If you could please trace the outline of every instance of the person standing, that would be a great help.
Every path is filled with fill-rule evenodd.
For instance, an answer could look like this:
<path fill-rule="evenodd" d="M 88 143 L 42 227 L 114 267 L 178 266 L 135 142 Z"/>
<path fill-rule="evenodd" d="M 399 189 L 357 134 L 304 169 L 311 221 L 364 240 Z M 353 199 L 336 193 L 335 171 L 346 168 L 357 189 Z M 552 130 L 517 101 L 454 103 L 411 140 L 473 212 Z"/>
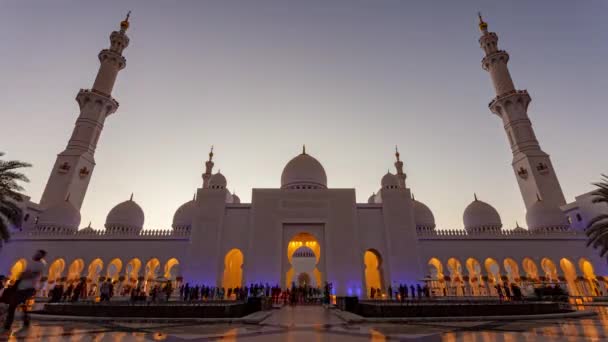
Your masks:
<path fill-rule="evenodd" d="M 43 260 L 47 253 L 43 250 L 38 250 L 33 257 L 31 262 L 28 263 L 24 271 L 20 276 L 16 284 L 16 290 L 9 301 L 9 306 L 6 318 L 4 324 L 4 329 L 7 331 L 11 329 L 15 312 L 18 306 L 25 303 L 30 298 L 35 295 L 38 284 L 45 267 Z M 23 310 L 23 323 L 24 327 L 28 327 L 30 323 L 29 315 L 27 313 L 27 306 L 25 306 Z"/>

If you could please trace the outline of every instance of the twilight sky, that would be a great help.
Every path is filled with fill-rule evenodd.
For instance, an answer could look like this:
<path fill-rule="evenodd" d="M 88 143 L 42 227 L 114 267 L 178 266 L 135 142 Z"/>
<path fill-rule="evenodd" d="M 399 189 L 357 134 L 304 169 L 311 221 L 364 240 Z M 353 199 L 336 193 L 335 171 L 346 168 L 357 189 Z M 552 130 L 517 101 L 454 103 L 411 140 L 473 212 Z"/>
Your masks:
<path fill-rule="evenodd" d="M 529 90 L 533 100 L 528 110 L 542 148 L 550 154 L 568 201 L 592 188 L 591 183 L 608 171 L 606 155 L 608 118 L 604 101 L 608 87 L 608 2 L 602 0 L 486 1 L 311 0 L 303 1 L 45 1 L 3 0 L 0 4 L 0 124 L 0 148 L 9 158 L 32 162 L 26 193 L 38 202 L 57 154 L 65 148 L 79 111 L 74 98 L 80 88 L 90 88 L 98 69 L 97 52 L 109 46 L 109 36 L 128 10 L 133 10 L 126 68 L 119 75 L 113 95 L 120 103 L 119 111 L 108 118 L 96 152 L 97 165 L 82 210 L 82 226 L 103 227 L 107 213 L 116 204 L 129 198 L 132 192 L 146 213 L 146 228 L 169 228 L 177 206 L 191 199 L 201 179 L 210 144 L 216 145 L 216 164 L 243 202 L 250 202 L 252 188 L 277 188 L 284 165 L 306 145 L 307 151 L 324 165 L 331 188 L 357 188 L 357 200 L 365 203 L 389 167 L 393 173 L 394 145 L 399 145 L 412 192 L 433 210 L 439 228 L 462 228 L 462 212 L 477 192 L 479 198 L 497 207 L 505 226 L 525 225 L 525 209 L 511 167 L 511 153 L 500 119 L 489 112 L 487 105 L 494 95 L 489 76 L 480 66 L 476 12 L 480 10 L 500 39 L 499 46 L 511 53 L 510 69 L 517 88 Z"/>

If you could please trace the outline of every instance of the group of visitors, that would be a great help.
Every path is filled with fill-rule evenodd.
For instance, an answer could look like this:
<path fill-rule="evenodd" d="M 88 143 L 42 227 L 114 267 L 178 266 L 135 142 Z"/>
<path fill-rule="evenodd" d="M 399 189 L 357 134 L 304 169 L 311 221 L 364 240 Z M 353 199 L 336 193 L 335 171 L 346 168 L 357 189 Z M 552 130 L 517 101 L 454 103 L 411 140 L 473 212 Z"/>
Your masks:
<path fill-rule="evenodd" d="M 395 289 L 389 284 L 385 298 L 384 294 L 380 288 L 376 288 L 372 287 L 369 294 L 371 299 L 386 299 L 391 300 L 395 299 L 397 300 L 404 301 L 409 298 L 414 299 L 418 298 L 419 300 L 423 297 L 428 298 L 430 297 L 430 290 L 427 285 L 421 286 L 420 284 L 412 285 L 408 286 L 407 284 L 399 284 Z"/>
<path fill-rule="evenodd" d="M 199 301 L 226 300 L 246 300 L 251 297 L 260 297 L 269 298 L 273 304 L 289 304 L 293 305 L 298 304 L 328 302 L 330 301 L 323 298 L 328 298 L 332 287 L 330 283 L 326 283 L 323 289 L 306 285 L 297 286 L 293 282 L 291 288 L 283 289 L 278 285 L 262 284 L 262 283 L 246 285 L 242 287 L 228 288 L 203 285 L 199 285 L 191 286 L 188 282 L 179 287 L 179 293 L 180 301 L 190 302 Z"/>
<path fill-rule="evenodd" d="M 87 298 L 87 286 L 85 278 L 81 278 L 75 286 L 74 283 L 69 284 L 65 289 L 64 284 L 60 283 L 56 284 L 50 292 L 49 291 L 50 302 L 63 302 L 67 301 L 76 302 L 83 298 Z"/>

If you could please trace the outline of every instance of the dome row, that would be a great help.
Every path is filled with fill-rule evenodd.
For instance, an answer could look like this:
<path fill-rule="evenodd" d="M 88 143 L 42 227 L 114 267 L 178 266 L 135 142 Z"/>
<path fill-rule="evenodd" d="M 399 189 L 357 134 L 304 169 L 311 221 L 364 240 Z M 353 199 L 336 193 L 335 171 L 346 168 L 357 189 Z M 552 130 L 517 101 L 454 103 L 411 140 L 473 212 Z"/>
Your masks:
<path fill-rule="evenodd" d="M 281 189 L 327 189 L 327 177 L 321 162 L 304 152 L 290 160 L 283 170 L 281 177 Z M 463 214 L 463 221 L 465 229 L 469 232 L 482 232 L 497 231 L 502 228 L 501 218 L 494 207 L 476 198 L 467 206 Z M 139 232 L 143 227 L 145 216 L 143 210 L 132 198 L 128 201 L 122 202 L 111 209 L 107 216 L 105 226 L 106 230 L 119 231 Z M 549 230 L 569 227 L 565 216 L 559 208 L 539 199 L 536 203 L 531 206 L 526 215 L 526 220 L 530 230 Z M 58 229 L 77 230 L 80 224 L 81 218 L 79 211 L 67 200 L 44 211 L 38 220 L 38 226 L 48 228 Z M 180 206 L 174 214 L 172 225 L 174 229 L 187 228 L 191 227 L 196 213 L 196 204 L 194 199 Z M 435 221 L 433 213 L 425 204 L 414 199 L 413 205 L 416 228 L 435 229 Z M 226 203 L 240 203 L 239 197 L 226 190 L 227 184 L 225 176 L 218 172 L 209 179 L 209 189 L 222 189 L 226 191 Z M 395 189 L 399 188 L 399 180 L 397 176 L 389 172 L 381 178 L 381 190 Z M 374 194 L 368 199 L 368 203 L 381 203 L 380 190 L 378 195 Z"/>

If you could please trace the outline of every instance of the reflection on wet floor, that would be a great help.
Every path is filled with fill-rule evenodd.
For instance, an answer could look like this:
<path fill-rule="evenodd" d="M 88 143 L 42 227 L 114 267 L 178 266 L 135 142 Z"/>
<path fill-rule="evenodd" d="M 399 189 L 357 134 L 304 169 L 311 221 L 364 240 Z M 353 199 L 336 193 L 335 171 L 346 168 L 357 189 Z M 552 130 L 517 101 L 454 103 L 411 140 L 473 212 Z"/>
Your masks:
<path fill-rule="evenodd" d="M 286 307 L 275 311 L 259 325 L 229 324 L 157 323 L 131 323 L 113 322 L 109 323 L 61 322 L 42 321 L 34 322 L 30 328 L 23 330 L 18 322 L 10 337 L 0 338 L 3 341 L 38 341 L 63 342 L 94 341 L 98 342 L 165 341 L 314 341 L 378 341 L 461 342 L 478 342 L 561 341 L 608 341 L 608 307 L 591 307 L 585 308 L 597 312 L 598 316 L 581 319 L 561 319 L 524 321 L 444 322 L 434 322 L 410 324 L 358 324 L 348 325 L 329 310 L 316 306 L 303 306 L 301 307 Z"/>

